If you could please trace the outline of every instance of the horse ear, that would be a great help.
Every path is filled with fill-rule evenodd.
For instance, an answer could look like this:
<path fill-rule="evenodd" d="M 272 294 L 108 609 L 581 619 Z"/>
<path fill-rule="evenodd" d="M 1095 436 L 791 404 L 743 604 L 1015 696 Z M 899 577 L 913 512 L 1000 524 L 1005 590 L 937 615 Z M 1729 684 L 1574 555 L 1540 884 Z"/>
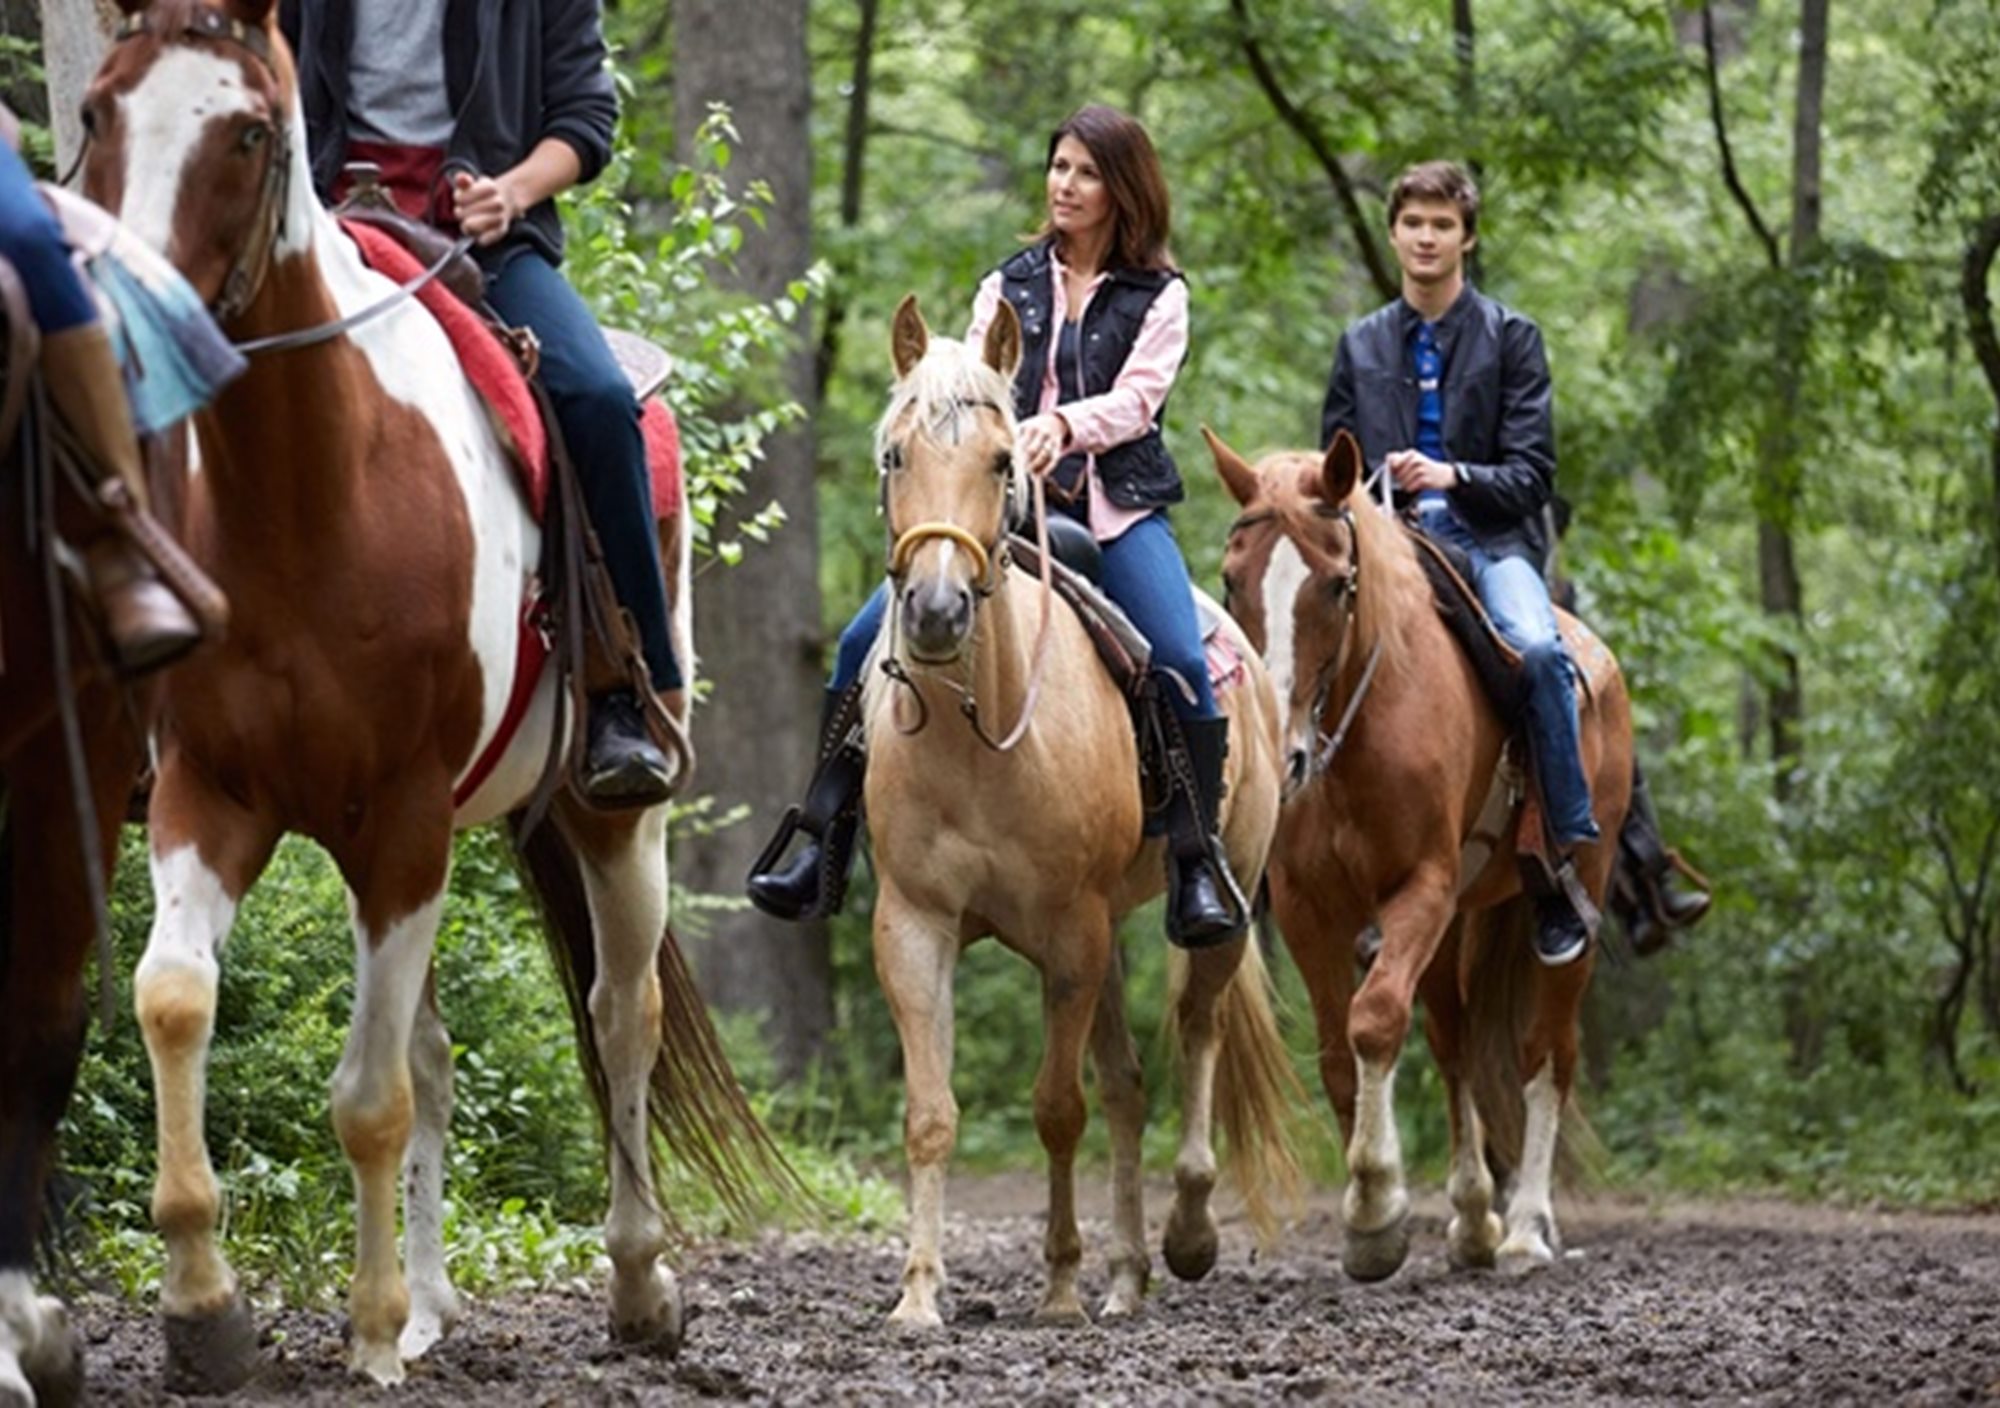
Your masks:
<path fill-rule="evenodd" d="M 1260 481 L 1256 471 L 1204 423 L 1200 430 L 1209 448 L 1223 483 L 1238 504 L 1247 507 L 1257 495 Z"/>
<path fill-rule="evenodd" d="M 1345 502 L 1361 477 L 1362 457 L 1358 442 L 1348 430 L 1340 429 L 1336 434 L 1324 457 L 1321 475 L 1321 482 L 1326 500 L 1330 503 L 1337 504 Z"/>
<path fill-rule="evenodd" d="M 1011 301 L 1001 299 L 986 329 L 982 354 L 984 361 L 1011 382 L 1017 372 L 1022 354 L 1022 338 L 1019 320 Z"/>
<path fill-rule="evenodd" d="M 906 377 L 924 355 L 928 347 L 929 333 L 918 306 L 915 294 L 907 294 L 898 305 L 892 322 L 892 356 L 898 378 Z"/>

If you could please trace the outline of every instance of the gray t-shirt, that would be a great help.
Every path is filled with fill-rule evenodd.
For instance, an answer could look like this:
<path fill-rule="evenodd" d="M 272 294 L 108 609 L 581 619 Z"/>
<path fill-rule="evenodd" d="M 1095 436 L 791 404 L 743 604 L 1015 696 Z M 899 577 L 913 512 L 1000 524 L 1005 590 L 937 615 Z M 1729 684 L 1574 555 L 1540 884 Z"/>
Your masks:
<path fill-rule="evenodd" d="M 443 28 L 447 0 L 354 0 L 354 35 L 351 54 L 348 117 L 351 136 L 358 140 L 441 148 L 449 143 L 454 124 L 445 82 Z"/>

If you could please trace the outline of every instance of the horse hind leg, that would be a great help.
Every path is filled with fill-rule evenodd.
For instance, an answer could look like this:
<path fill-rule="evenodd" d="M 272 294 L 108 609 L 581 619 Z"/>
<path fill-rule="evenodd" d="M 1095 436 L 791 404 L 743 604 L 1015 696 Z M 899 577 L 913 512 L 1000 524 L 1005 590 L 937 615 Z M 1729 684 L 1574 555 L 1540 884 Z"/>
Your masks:
<path fill-rule="evenodd" d="M 1524 1087 L 1525 1113 L 1521 1160 L 1506 1216 L 1507 1235 L 1496 1256 L 1501 1272 L 1523 1276 L 1551 1265 L 1561 1253 L 1561 1239 L 1553 1208 L 1554 1167 L 1562 1113 L 1573 1083 L 1577 1054 L 1577 1020 L 1593 957 L 1588 955 L 1559 969 L 1538 968 L 1535 1018 L 1523 1050 L 1521 1070 L 1531 1073 Z"/>
<path fill-rule="evenodd" d="M 649 1104 L 653 1074 L 661 1046 L 662 997 L 657 962 L 668 918 L 665 807 L 620 816 L 591 814 L 566 801 L 559 813 L 564 834 L 576 848 L 589 906 L 595 973 L 587 994 L 590 1034 L 607 1104 L 610 1197 L 605 1226 L 606 1249 L 612 1265 L 609 1293 L 610 1330 L 614 1340 L 670 1356 L 678 1354 L 684 1330 L 682 1293 L 665 1261 L 666 1231 L 654 1182 Z"/>
<path fill-rule="evenodd" d="M 399 1340 L 399 1351 L 405 1362 L 420 1357 L 458 1322 L 462 1307 L 446 1271 L 443 1242 L 443 1179 L 447 1133 L 454 1101 L 454 1074 L 449 1036 L 437 1007 L 434 966 L 417 1011 L 409 1045 L 415 1120 L 404 1165 L 406 1257 L 410 1294 L 410 1315 Z"/>
<path fill-rule="evenodd" d="M 1091 1052 L 1111 1141 L 1112 1247 L 1109 1261 L 1110 1285 L 1101 1313 L 1105 1317 L 1130 1316 L 1140 1311 L 1150 1277 L 1150 1260 L 1145 1241 L 1141 1143 L 1146 1112 L 1142 1069 L 1127 1019 L 1122 958 L 1114 948 L 1100 994 L 1091 1036 Z"/>
<path fill-rule="evenodd" d="M 1492 1268 L 1505 1228 L 1495 1209 L 1495 1186 L 1484 1153 L 1484 1131 L 1473 1087 L 1466 1075 L 1468 1013 L 1459 991 L 1457 952 L 1449 944 L 1433 962 L 1421 986 L 1427 1035 L 1445 1084 L 1451 1145 L 1447 1195 L 1453 1209 L 1446 1236 L 1448 1260 L 1457 1268 Z M 1461 926 L 1457 943 L 1479 942 Z"/>
<path fill-rule="evenodd" d="M 1243 956 L 1243 939 L 1231 943 L 1186 954 L 1172 954 L 1178 993 L 1174 1000 L 1175 1024 L 1182 1066 L 1182 1131 L 1174 1168 L 1175 1198 L 1163 1236 L 1163 1252 L 1170 1271 L 1180 1280 L 1199 1281 L 1212 1270 L 1219 1256 L 1219 1230 L 1209 1202 L 1219 1173 L 1212 1141 L 1215 1080 L 1222 1038 L 1216 1009 Z"/>

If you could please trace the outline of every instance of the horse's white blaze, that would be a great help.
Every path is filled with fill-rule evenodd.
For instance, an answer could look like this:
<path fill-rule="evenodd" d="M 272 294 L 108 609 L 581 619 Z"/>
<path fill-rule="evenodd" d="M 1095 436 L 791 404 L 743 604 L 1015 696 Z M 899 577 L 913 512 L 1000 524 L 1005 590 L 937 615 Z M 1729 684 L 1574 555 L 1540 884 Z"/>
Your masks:
<path fill-rule="evenodd" d="M 234 57 L 178 44 L 165 50 L 152 65 L 143 81 L 119 101 L 127 135 L 121 221 L 150 246 L 170 256 L 175 214 L 181 195 L 187 160 L 211 122 L 255 110 L 256 97 L 244 82 L 241 63 Z"/>
<path fill-rule="evenodd" d="M 1302 745 L 1313 721 L 1295 718 L 1292 697 L 1298 667 L 1296 606 L 1299 593 L 1310 579 L 1310 570 L 1293 541 L 1282 537 L 1273 549 L 1263 577 L 1263 613 L 1266 641 L 1265 662 L 1275 696 L 1279 700 L 1286 720 L 1284 737 L 1287 749 Z"/>

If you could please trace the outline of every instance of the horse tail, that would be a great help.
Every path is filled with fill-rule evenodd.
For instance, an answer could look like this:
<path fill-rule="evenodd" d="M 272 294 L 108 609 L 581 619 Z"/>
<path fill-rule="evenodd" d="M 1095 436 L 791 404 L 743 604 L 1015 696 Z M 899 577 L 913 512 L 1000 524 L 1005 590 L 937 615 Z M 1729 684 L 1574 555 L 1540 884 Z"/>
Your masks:
<path fill-rule="evenodd" d="M 663 933 L 655 962 L 661 1001 L 660 1048 L 653 1070 L 648 1102 L 653 1141 L 650 1156 L 656 1186 L 665 1174 L 667 1154 L 693 1171 L 737 1221 L 753 1224 L 774 1204 L 811 1208 L 816 1201 L 761 1123 L 741 1089 L 670 925 Z M 517 856 L 542 915 L 545 942 L 558 974 L 577 1037 L 578 1055 L 603 1135 L 609 1145 L 609 1087 L 593 1035 L 587 999 L 596 976 L 595 934 L 576 853 L 553 823 L 539 825 L 525 839 L 514 837 Z M 689 1230 L 662 1201 L 661 1214 L 671 1233 L 685 1241 Z"/>
<path fill-rule="evenodd" d="M 1259 942 L 1254 938 L 1244 944 L 1242 959 L 1218 1001 L 1215 1016 L 1220 1035 L 1214 1085 L 1214 1111 L 1228 1142 L 1224 1167 L 1237 1188 L 1261 1242 L 1268 1244 L 1276 1238 L 1281 1212 L 1298 1203 L 1304 1178 L 1287 1116 L 1306 1101 L 1306 1095 L 1281 1038 L 1269 974 Z M 1169 1013 L 1177 1016 L 1188 976 L 1188 958 L 1175 948 L 1170 967 Z"/>
<path fill-rule="evenodd" d="M 1539 962 L 1534 952 L 1535 905 L 1527 895 L 1518 895 L 1497 906 L 1466 916 L 1461 987 L 1465 1001 L 1467 1077 L 1481 1118 L 1488 1164 L 1498 1185 L 1505 1187 L 1522 1160 L 1526 1117 L 1520 1055 L 1534 1017 Z M 1602 1147 L 1572 1092 L 1562 1111 L 1555 1160 L 1556 1176 L 1564 1186 L 1577 1186 L 1602 1159 Z"/>

